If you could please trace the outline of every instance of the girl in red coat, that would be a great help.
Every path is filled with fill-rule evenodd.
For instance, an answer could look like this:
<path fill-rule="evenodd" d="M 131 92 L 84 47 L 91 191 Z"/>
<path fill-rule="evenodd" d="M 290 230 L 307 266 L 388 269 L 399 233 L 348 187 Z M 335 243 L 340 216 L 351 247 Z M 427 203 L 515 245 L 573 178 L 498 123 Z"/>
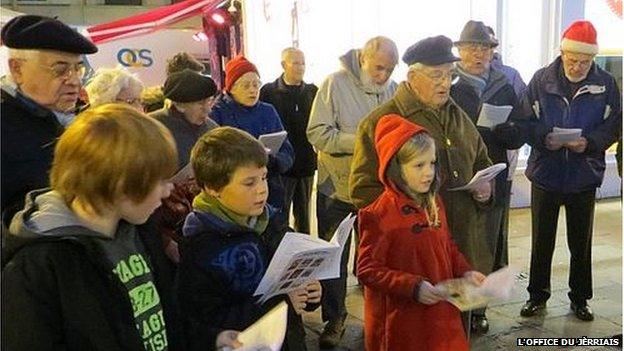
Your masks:
<path fill-rule="evenodd" d="M 452 240 L 448 229 L 444 207 L 436 192 L 439 181 L 437 175 L 435 142 L 424 129 L 397 115 L 388 115 L 381 118 L 376 126 L 375 143 L 380 165 L 378 175 L 385 188 L 384 192 L 371 204 L 359 212 L 360 245 L 357 266 L 357 276 L 364 285 L 365 315 L 365 345 L 367 351 L 390 350 L 394 351 L 417 350 L 468 350 L 469 346 L 463 328 L 459 310 L 444 300 L 444 292 L 434 287 L 437 283 L 451 278 L 463 277 L 478 285 L 485 277 L 471 268 Z"/>

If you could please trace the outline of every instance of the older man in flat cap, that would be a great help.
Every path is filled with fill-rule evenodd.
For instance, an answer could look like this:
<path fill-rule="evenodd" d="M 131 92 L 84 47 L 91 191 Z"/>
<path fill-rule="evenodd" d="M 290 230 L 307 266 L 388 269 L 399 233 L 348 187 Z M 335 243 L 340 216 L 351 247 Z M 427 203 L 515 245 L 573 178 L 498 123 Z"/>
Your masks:
<path fill-rule="evenodd" d="M 459 80 L 451 87 L 451 97 L 468 116 L 476 126 L 487 147 L 489 156 L 494 163 L 508 163 L 507 150 L 516 150 L 526 142 L 519 124 L 520 117 L 518 99 L 513 87 L 503 72 L 491 65 L 493 50 L 499 43 L 490 35 L 487 27 L 483 22 L 470 20 L 466 23 L 459 39 L 455 44 L 459 50 L 460 61 L 455 64 L 455 71 Z M 486 213 L 486 225 L 484 234 L 488 238 L 489 248 L 487 255 L 494 257 L 492 269 L 498 269 L 507 264 L 507 231 L 511 186 L 511 182 L 507 182 L 508 174 L 506 169 L 495 177 L 492 207 Z M 510 109 L 505 120 L 494 125 L 486 123 L 483 117 L 492 106 L 508 107 Z M 484 308 L 473 312 L 472 331 L 479 334 L 487 332 L 488 326 Z"/>
<path fill-rule="evenodd" d="M 9 63 L 10 76 L 3 77 L 1 91 L 2 138 L 1 163 L 2 170 L 1 181 L 1 206 L 3 223 L 8 223 L 15 212 L 23 206 L 25 194 L 30 190 L 46 187 L 48 183 L 48 172 L 52 163 L 53 152 L 56 140 L 72 120 L 85 70 L 81 54 L 94 54 L 98 49 L 94 44 L 68 26 L 55 19 L 32 15 L 25 15 L 17 17 L 6 23 L 1 32 L 2 43 L 9 48 Z"/>
<path fill-rule="evenodd" d="M 437 158 L 442 180 L 440 192 L 446 207 L 448 222 L 452 235 L 460 250 L 477 270 L 486 273 L 491 271 L 492 263 L 484 233 L 485 218 L 482 208 L 488 205 L 491 195 L 491 187 L 488 182 L 474 191 L 448 191 L 448 189 L 466 185 L 476 172 L 491 165 L 485 145 L 472 121 L 449 97 L 454 62 L 460 60 L 451 53 L 453 43 L 448 37 L 438 36 L 424 39 L 410 47 L 403 56 L 403 61 L 409 65 L 407 80 L 400 84 L 394 97 L 369 114 L 359 125 L 356 136 L 356 142 L 350 178 L 350 190 L 351 198 L 355 205 L 362 208 L 374 201 L 383 192 L 383 186 L 377 177 L 377 171 L 379 164 L 374 145 L 374 134 L 377 123 L 381 117 L 391 114 L 397 114 L 412 122 L 425 127 L 434 138 L 436 143 Z"/>

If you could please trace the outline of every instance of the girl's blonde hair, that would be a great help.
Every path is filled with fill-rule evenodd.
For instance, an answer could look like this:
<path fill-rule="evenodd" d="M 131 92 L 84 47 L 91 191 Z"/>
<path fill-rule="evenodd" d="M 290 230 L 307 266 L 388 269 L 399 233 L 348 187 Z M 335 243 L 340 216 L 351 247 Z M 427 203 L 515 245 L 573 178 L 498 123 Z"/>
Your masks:
<path fill-rule="evenodd" d="M 414 158 L 423 153 L 435 147 L 435 141 L 428 133 L 417 133 L 405 142 L 393 157 L 390 162 L 387 173 L 387 177 L 391 181 L 404 193 L 424 209 L 429 225 L 436 227 L 440 225 L 439 210 L 436 200 L 436 196 L 438 191 L 440 182 L 439 175 L 439 170 L 436 163 L 434 179 L 427 193 L 416 193 L 409 188 L 400 167 Z"/>
<path fill-rule="evenodd" d="M 53 164 L 50 175 L 51 188 L 59 192 L 69 206 L 75 199 L 79 199 L 94 209 L 98 214 L 113 205 L 120 196 L 125 196 L 137 203 L 143 201 L 159 182 L 172 176 L 177 168 L 177 153 L 174 139 L 166 127 L 156 120 L 147 116 L 126 104 L 106 104 L 83 111 L 62 135 L 56 145 Z"/>

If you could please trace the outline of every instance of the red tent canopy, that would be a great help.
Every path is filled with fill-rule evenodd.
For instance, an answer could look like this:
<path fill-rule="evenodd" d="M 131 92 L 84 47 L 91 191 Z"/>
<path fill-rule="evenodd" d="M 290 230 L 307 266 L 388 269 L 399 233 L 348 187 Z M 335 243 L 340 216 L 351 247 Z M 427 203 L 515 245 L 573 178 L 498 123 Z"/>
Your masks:
<path fill-rule="evenodd" d="M 99 24 L 86 29 L 94 43 L 98 44 L 122 38 L 148 33 L 197 15 L 201 15 L 217 7 L 224 0 L 188 0 L 162 7 L 143 13 L 111 22 Z"/>

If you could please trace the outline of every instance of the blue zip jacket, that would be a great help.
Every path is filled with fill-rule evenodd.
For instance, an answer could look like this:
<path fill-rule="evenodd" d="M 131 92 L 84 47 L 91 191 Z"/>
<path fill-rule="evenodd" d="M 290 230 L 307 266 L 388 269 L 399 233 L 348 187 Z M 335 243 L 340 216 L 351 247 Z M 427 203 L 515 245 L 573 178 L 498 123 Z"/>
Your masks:
<path fill-rule="evenodd" d="M 601 185 L 605 168 L 605 150 L 618 139 L 621 134 L 622 111 L 620 94 L 614 78 L 608 73 L 593 63 L 585 80 L 579 83 L 579 88 L 570 100 L 567 96 L 564 84 L 570 84 L 562 73 L 563 65 L 559 56 L 554 62 L 536 72 L 529 85 L 522 104 L 523 112 L 528 118 L 528 127 L 529 143 L 532 147 L 525 175 L 536 185 L 548 191 L 564 193 L 574 193 L 595 189 Z M 546 135 L 552 131 L 553 127 L 582 129 L 582 136 L 586 138 L 588 143 L 586 150 L 582 153 L 576 153 L 564 148 L 552 152 L 546 148 L 544 142 Z"/>
<path fill-rule="evenodd" d="M 277 132 L 285 130 L 279 116 L 274 107 L 268 103 L 260 102 L 251 107 L 244 106 L 236 102 L 227 92 L 219 100 L 213 108 L 210 114 L 210 118 L 221 126 L 231 126 L 246 131 L 257 139 L 260 135 Z M 286 173 L 292 166 L 294 162 L 294 150 L 287 137 L 280 149 L 276 154 L 269 157 L 268 172 L 269 197 L 268 202 L 280 212 L 284 207 L 285 195 L 280 175 Z"/>

